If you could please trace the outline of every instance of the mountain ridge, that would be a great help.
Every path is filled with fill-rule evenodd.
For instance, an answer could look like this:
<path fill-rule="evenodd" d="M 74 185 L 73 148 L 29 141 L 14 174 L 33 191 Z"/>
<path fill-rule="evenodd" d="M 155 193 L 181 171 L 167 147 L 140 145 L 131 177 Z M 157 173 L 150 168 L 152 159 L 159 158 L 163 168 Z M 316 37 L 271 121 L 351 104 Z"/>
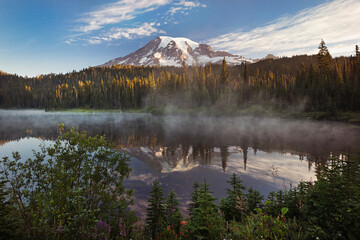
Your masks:
<path fill-rule="evenodd" d="M 237 65 L 246 62 L 252 62 L 252 60 L 245 59 L 244 57 L 236 55 L 223 51 L 214 51 L 208 44 L 198 43 L 186 38 L 179 37 L 159 36 L 152 40 L 141 48 L 123 57 L 113 59 L 99 66 L 111 66 L 115 64 L 134 65 L 149 65 L 172 66 L 181 67 L 184 61 L 186 65 L 205 65 L 211 63 L 221 63 L 224 57 L 225 57 L 229 65 Z"/>

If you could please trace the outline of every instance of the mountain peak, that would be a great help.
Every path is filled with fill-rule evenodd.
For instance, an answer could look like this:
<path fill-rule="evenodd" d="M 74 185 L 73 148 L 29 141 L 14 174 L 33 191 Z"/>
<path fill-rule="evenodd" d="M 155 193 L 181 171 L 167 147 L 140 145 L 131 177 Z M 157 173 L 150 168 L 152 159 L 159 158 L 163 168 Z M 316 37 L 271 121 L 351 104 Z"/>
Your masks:
<path fill-rule="evenodd" d="M 161 36 L 157 37 L 161 40 L 162 44 L 162 46 L 167 45 L 171 42 L 175 42 L 178 47 L 183 50 L 187 50 L 183 47 L 188 47 L 188 46 L 194 49 L 199 46 L 199 43 L 198 43 L 186 38 L 178 37 Z M 183 48 L 185 49 L 182 49 Z"/>
<path fill-rule="evenodd" d="M 198 43 L 189 39 L 181 37 L 159 36 L 152 40 L 143 47 L 132 53 L 122 57 L 114 59 L 102 65 L 103 66 L 110 66 L 114 64 L 139 65 L 150 65 L 173 66 L 181 67 L 183 61 L 188 65 L 205 65 L 209 63 L 220 63 L 225 56 L 227 61 L 231 65 L 241 64 L 243 62 L 247 60 L 242 57 L 237 56 L 224 51 L 214 51 L 209 45 Z"/>

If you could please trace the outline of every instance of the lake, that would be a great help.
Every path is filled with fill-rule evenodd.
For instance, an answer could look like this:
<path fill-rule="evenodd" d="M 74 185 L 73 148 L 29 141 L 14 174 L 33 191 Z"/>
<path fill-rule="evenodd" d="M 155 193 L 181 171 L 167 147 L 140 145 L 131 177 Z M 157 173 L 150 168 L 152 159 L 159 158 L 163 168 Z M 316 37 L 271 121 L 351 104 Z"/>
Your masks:
<path fill-rule="evenodd" d="M 274 118 L 241 117 L 171 116 L 155 116 L 143 113 L 98 112 L 92 113 L 49 112 L 38 110 L 0 110 L 0 158 L 11 155 L 12 151 L 19 151 L 24 160 L 33 156 L 32 149 L 39 150 L 39 144 L 49 145 L 58 136 L 57 123 L 64 123 L 66 129 L 73 127 L 79 131 L 86 131 L 90 136 L 105 135 L 108 141 L 112 142 L 118 150 L 131 155 L 130 165 L 133 170 L 125 185 L 134 189 L 135 204 L 133 208 L 142 216 L 144 216 L 149 191 L 154 180 L 159 180 L 166 195 L 172 188 L 178 194 L 181 206 L 184 210 L 189 201 L 194 182 L 203 182 L 205 178 L 215 196 L 219 199 L 225 195 L 228 180 L 232 173 L 239 174 L 246 188 L 252 187 L 265 195 L 274 190 L 288 189 L 302 180 L 309 181 L 316 180 L 315 168 L 325 163 L 330 156 L 339 155 L 360 149 L 360 126 L 342 123 L 301 120 L 290 120 Z"/>

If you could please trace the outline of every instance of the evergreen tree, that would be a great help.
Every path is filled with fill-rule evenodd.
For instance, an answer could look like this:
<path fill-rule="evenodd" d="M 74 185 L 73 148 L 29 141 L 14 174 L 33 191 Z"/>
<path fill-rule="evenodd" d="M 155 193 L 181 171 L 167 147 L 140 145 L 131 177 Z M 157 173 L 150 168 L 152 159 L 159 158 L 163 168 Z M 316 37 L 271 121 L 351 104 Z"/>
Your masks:
<path fill-rule="evenodd" d="M 182 213 L 181 213 L 179 207 L 178 209 L 179 202 L 176 193 L 172 190 L 171 190 L 168 195 L 165 204 L 165 218 L 166 226 L 169 226 L 174 229 L 177 234 L 179 234 L 179 230 L 181 226 L 181 222 L 183 219 Z"/>
<path fill-rule="evenodd" d="M 318 65 L 321 73 L 326 74 L 327 74 L 330 72 L 331 68 L 331 59 L 332 59 L 327 47 L 326 48 L 325 43 L 323 39 L 322 39 L 320 43 L 318 48 L 319 50 L 317 57 L 318 61 Z"/>
<path fill-rule="evenodd" d="M 220 78 L 220 82 L 223 84 L 228 84 L 229 80 L 229 76 L 228 67 L 225 57 L 224 58 L 222 62 L 222 70 Z"/>
<path fill-rule="evenodd" d="M 150 192 L 150 197 L 148 200 L 149 204 L 147 208 L 147 216 L 146 221 L 148 225 L 148 229 L 152 237 L 154 238 L 159 235 L 163 228 L 165 223 L 164 218 L 164 212 L 165 212 L 163 200 L 164 200 L 164 196 L 163 191 L 158 181 L 155 181 Z"/>
<path fill-rule="evenodd" d="M 191 201 L 188 206 L 190 207 L 188 208 L 190 217 L 192 217 L 194 214 L 194 209 L 198 208 L 199 204 L 198 202 L 199 190 L 200 186 L 199 183 L 195 182 L 193 185 L 193 191 L 191 195 Z"/>
<path fill-rule="evenodd" d="M 221 209 L 225 215 L 225 219 L 229 221 L 234 219 L 238 221 L 240 221 L 242 218 L 247 209 L 246 200 L 244 195 L 243 192 L 246 188 L 242 183 L 242 181 L 234 172 L 229 181 L 226 181 L 231 185 L 231 189 L 227 188 L 227 197 L 222 199 L 221 200 L 220 205 Z"/>
<path fill-rule="evenodd" d="M 192 210 L 193 212 L 190 219 L 190 223 L 187 226 L 190 233 L 191 239 L 205 239 L 214 240 L 221 239 L 221 234 L 223 233 L 225 221 L 224 220 L 221 212 L 215 202 L 216 198 L 212 196 L 212 192 L 209 189 L 209 185 L 207 184 L 205 179 L 204 184 L 200 186 L 198 193 L 197 202 L 198 206 Z"/>
<path fill-rule="evenodd" d="M 355 54 L 356 62 L 355 60 L 356 64 L 356 74 L 359 81 L 360 79 L 360 53 L 358 45 L 355 46 L 356 56 Z"/>
<path fill-rule="evenodd" d="M 288 206 L 285 205 L 285 198 L 284 191 L 280 190 L 276 192 L 273 191 L 268 194 L 266 203 L 264 209 L 265 207 L 265 211 L 268 215 L 272 215 L 273 217 L 277 217 L 281 212 L 281 209 Z"/>
<path fill-rule="evenodd" d="M 245 61 L 244 66 L 243 76 L 245 83 L 247 81 L 248 77 L 248 69 L 247 64 Z"/>
<path fill-rule="evenodd" d="M 253 189 L 253 188 L 249 188 L 251 189 L 248 189 L 248 193 L 246 195 L 247 202 L 248 208 L 249 211 L 255 213 L 255 211 L 254 209 L 263 207 L 262 206 L 262 202 L 264 198 L 260 193 L 259 191 Z"/>

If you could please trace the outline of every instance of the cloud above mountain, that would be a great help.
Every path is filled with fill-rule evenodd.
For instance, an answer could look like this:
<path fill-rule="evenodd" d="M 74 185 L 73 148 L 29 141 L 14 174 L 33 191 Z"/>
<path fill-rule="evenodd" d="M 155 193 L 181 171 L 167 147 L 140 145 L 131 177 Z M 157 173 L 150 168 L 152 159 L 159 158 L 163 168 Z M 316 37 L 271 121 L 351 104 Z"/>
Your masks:
<path fill-rule="evenodd" d="M 169 14 L 172 16 L 177 13 L 180 12 L 184 14 L 186 14 L 187 11 L 193 9 L 191 8 L 202 7 L 206 7 L 206 4 L 201 4 L 200 2 L 196 1 L 189 1 L 181 0 L 181 1 L 174 4 L 176 6 L 171 7 L 167 13 L 168 14 Z"/>
<path fill-rule="evenodd" d="M 279 56 L 290 56 L 300 54 L 312 54 L 317 52 L 317 47 L 321 39 L 324 39 L 330 51 L 334 55 L 345 55 L 354 54 L 354 45 L 360 43 L 360 0 L 336 0 L 334 1 L 322 4 L 316 7 L 303 10 L 292 16 L 288 16 L 280 18 L 264 26 L 247 31 L 239 30 L 218 36 L 208 40 L 207 43 L 217 49 L 222 49 L 243 55 L 255 58 L 263 56 L 264 52 L 273 53 Z"/>
<path fill-rule="evenodd" d="M 170 22 L 176 23 L 174 16 L 179 13 L 186 14 L 194 8 L 201 7 L 206 7 L 206 5 L 198 1 L 176 0 L 120 0 L 114 3 L 105 5 L 96 10 L 85 13 L 75 21 L 77 26 L 73 30 L 75 37 L 71 37 L 64 42 L 71 45 L 74 42 L 81 41 L 90 44 L 99 44 L 103 42 L 110 42 L 114 40 L 125 39 L 131 39 L 149 36 L 155 34 L 164 33 L 166 32 L 158 28 L 163 24 L 167 24 Z M 153 12 L 162 7 L 167 8 L 167 11 L 165 8 L 165 15 L 171 15 L 171 18 L 161 18 L 155 21 L 153 18 L 145 19 L 143 17 L 146 13 Z"/>
<path fill-rule="evenodd" d="M 92 11 L 84 14 L 78 21 L 78 22 L 83 24 L 75 30 L 85 33 L 103 28 L 105 26 L 119 23 L 123 21 L 134 19 L 136 16 L 145 12 L 152 11 L 160 6 L 168 4 L 172 1 L 170 0 L 121 0 L 111 4 L 107 5 L 98 10 Z"/>
<path fill-rule="evenodd" d="M 99 36 L 92 37 L 87 41 L 91 44 L 99 44 L 105 41 L 109 42 L 110 41 L 122 39 L 133 39 L 145 36 L 150 36 L 155 33 L 163 34 L 165 32 L 156 28 L 155 27 L 155 22 L 150 22 L 152 23 L 145 23 L 138 27 L 134 28 L 120 28 L 116 27 L 112 28 L 107 32 L 102 34 Z"/>

